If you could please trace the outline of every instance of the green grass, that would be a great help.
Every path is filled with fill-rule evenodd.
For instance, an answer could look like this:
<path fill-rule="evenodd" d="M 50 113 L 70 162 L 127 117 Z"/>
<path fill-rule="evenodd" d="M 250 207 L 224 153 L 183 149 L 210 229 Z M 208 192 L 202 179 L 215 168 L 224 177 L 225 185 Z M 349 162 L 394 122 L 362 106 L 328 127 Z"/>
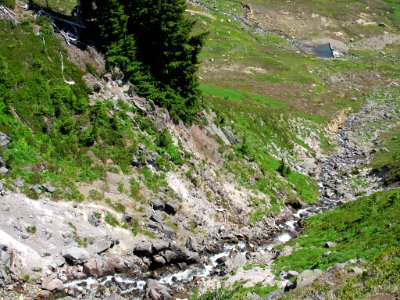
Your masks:
<path fill-rule="evenodd" d="M 385 151 L 378 151 L 374 156 L 372 162 L 372 167 L 376 170 L 384 173 L 384 176 L 386 183 L 392 183 L 400 181 L 400 126 L 397 126 L 388 132 L 384 134 L 381 140 L 384 141 L 380 149 L 385 149 Z"/>
<path fill-rule="evenodd" d="M 342 277 L 340 281 L 336 276 L 337 284 L 333 285 L 324 282 L 320 282 L 298 289 L 285 293 L 276 299 L 284 300 L 301 299 L 310 298 L 327 299 L 331 300 L 338 299 L 365 299 L 368 297 L 376 297 L 379 295 L 392 295 L 395 299 L 399 293 L 400 281 L 400 275 L 398 271 L 400 267 L 400 254 L 399 250 L 390 250 L 379 255 L 370 263 L 362 264 L 361 267 L 365 270 L 362 275 L 347 277 L 345 271 L 341 273 Z"/>
<path fill-rule="evenodd" d="M 111 226 L 115 227 L 119 227 L 120 225 L 119 221 L 114 217 L 111 213 L 107 212 L 105 217 L 104 221 Z"/>
<path fill-rule="evenodd" d="M 274 291 L 279 289 L 274 286 L 266 286 L 259 283 L 252 287 L 248 288 L 244 288 L 243 285 L 246 281 L 240 281 L 235 283 L 232 287 L 227 287 L 223 286 L 217 289 L 208 291 L 203 294 L 196 292 L 189 297 L 189 300 L 221 300 L 246 299 L 248 294 L 255 294 L 261 297 L 265 296 Z"/>
<path fill-rule="evenodd" d="M 30 226 L 26 228 L 26 231 L 31 234 L 34 234 L 38 231 L 37 230 L 36 226 Z"/>
<path fill-rule="evenodd" d="M 398 217 L 400 206 L 400 190 L 389 191 L 376 193 L 371 196 L 358 199 L 343 205 L 331 211 L 328 211 L 321 215 L 312 217 L 307 220 L 302 233 L 298 238 L 288 244 L 296 247 L 294 253 L 289 256 L 279 258 L 274 266 L 274 271 L 287 270 L 295 270 L 300 272 L 306 269 L 324 269 L 337 263 L 356 258 L 361 258 L 371 261 L 376 257 L 389 250 L 400 248 L 400 221 Z M 325 248 L 324 244 L 329 241 L 337 242 L 336 247 L 329 249 Z M 329 250 L 333 252 L 328 256 L 322 255 Z"/>

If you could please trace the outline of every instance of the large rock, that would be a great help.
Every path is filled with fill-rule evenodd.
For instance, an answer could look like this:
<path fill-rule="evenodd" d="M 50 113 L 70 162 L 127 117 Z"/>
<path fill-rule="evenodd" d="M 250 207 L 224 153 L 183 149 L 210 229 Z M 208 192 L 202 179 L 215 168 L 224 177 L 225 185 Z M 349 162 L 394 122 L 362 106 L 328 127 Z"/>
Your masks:
<path fill-rule="evenodd" d="M 42 286 L 41 284 L 42 289 L 44 289 L 50 291 L 62 291 L 64 287 L 63 282 L 59 279 L 57 278 L 57 274 L 53 273 L 42 281 Z"/>
<path fill-rule="evenodd" d="M 199 248 L 197 242 L 195 238 L 191 236 L 191 238 L 190 236 L 186 243 L 186 247 L 190 250 L 196 252 L 200 251 L 199 250 Z"/>
<path fill-rule="evenodd" d="M 99 240 L 95 241 L 93 245 L 91 247 L 91 251 L 92 249 L 95 253 L 100 254 L 104 253 L 114 246 L 114 241 L 106 240 L 102 239 L 104 240 Z"/>
<path fill-rule="evenodd" d="M 170 247 L 170 243 L 162 240 L 156 240 L 152 242 L 152 246 L 155 252 L 160 252 Z"/>
<path fill-rule="evenodd" d="M 313 269 L 315 270 L 306 270 L 304 271 L 298 276 L 297 281 L 297 288 L 299 288 L 303 287 L 312 283 L 318 278 L 324 274 L 324 272 L 318 269 Z"/>
<path fill-rule="evenodd" d="M 165 286 L 159 283 L 155 280 L 149 279 L 146 284 L 145 291 L 145 297 L 146 299 L 159 300 L 167 300 L 172 299 L 171 292 L 172 294 L 172 290 Z"/>
<path fill-rule="evenodd" d="M 173 215 L 174 215 L 178 212 L 179 208 L 179 203 L 176 201 L 172 201 L 172 200 L 165 203 L 164 211 L 168 214 Z"/>
<path fill-rule="evenodd" d="M 151 242 L 149 241 L 143 241 L 136 245 L 133 251 L 134 254 L 140 256 L 151 256 L 153 253 L 153 246 Z"/>
<path fill-rule="evenodd" d="M 152 203 L 152 208 L 155 210 L 160 210 L 160 211 L 164 210 L 164 208 L 165 204 L 159 199 L 158 199 L 153 202 Z"/>
<path fill-rule="evenodd" d="M 88 276 L 94 277 L 97 278 L 112 274 L 113 274 L 115 270 L 112 264 L 108 261 L 99 257 L 97 258 L 90 258 L 88 262 L 84 264 L 83 268 L 83 272 Z"/>
<path fill-rule="evenodd" d="M 239 253 L 237 254 L 231 258 L 232 263 L 235 268 L 237 268 L 241 267 L 247 263 L 246 255 L 243 253 Z"/>
<path fill-rule="evenodd" d="M 174 252 L 176 256 L 172 256 L 173 258 L 166 261 L 172 262 L 173 261 L 191 263 L 199 263 L 200 261 L 199 253 L 193 252 L 179 245 L 174 242 L 172 242 L 170 246 L 170 251 Z"/>
<path fill-rule="evenodd" d="M 86 263 L 89 259 L 89 252 L 85 249 L 73 246 L 65 249 L 62 251 L 62 255 L 66 260 L 69 263 L 73 265 L 81 264 Z"/>

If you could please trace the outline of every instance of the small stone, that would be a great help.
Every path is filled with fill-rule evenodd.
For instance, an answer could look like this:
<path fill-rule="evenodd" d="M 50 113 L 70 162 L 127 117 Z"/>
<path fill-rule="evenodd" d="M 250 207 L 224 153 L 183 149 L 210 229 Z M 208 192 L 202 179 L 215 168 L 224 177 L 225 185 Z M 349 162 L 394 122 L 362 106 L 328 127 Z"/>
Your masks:
<path fill-rule="evenodd" d="M 355 266 L 351 268 L 351 271 L 357 275 L 362 275 L 364 272 L 365 271 L 361 268 L 357 266 Z"/>
<path fill-rule="evenodd" d="M 332 252 L 330 251 L 326 252 L 323 254 L 323 257 L 327 257 L 331 255 Z"/>
<path fill-rule="evenodd" d="M 325 243 L 324 247 L 328 248 L 332 248 L 336 246 L 337 244 L 337 243 L 329 241 Z"/>
<path fill-rule="evenodd" d="M 10 170 L 3 166 L 1 167 L 0 168 L 0 174 L 1 176 L 5 176 L 9 171 Z"/>

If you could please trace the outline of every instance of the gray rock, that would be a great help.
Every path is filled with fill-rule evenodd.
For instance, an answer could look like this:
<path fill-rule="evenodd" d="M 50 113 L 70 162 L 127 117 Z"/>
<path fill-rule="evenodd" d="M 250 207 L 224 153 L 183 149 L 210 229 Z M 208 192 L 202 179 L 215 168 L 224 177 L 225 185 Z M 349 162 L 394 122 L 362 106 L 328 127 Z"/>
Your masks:
<path fill-rule="evenodd" d="M 140 256 L 150 256 L 153 254 L 153 250 L 152 243 L 148 241 L 143 241 L 136 245 L 133 251 L 134 254 Z"/>
<path fill-rule="evenodd" d="M 284 292 L 284 290 L 278 290 L 273 292 L 272 292 L 265 296 L 265 299 L 272 299 L 277 297 L 283 294 Z"/>
<path fill-rule="evenodd" d="M 163 216 L 161 211 L 155 211 L 150 218 L 151 220 L 161 224 L 163 224 Z"/>
<path fill-rule="evenodd" d="M 56 190 L 56 188 L 49 182 L 47 182 L 42 185 L 42 186 L 46 191 L 50 193 L 54 193 Z"/>
<path fill-rule="evenodd" d="M 123 220 L 128 223 L 131 223 L 133 220 L 132 215 L 128 212 L 124 212 L 123 215 Z"/>
<path fill-rule="evenodd" d="M 113 294 L 103 299 L 106 300 L 127 300 L 127 298 L 125 298 L 117 294 L 113 293 Z"/>
<path fill-rule="evenodd" d="M 96 227 L 100 225 L 101 221 L 98 216 L 98 214 L 94 213 L 92 213 L 88 218 L 88 222 L 92 225 Z"/>
<path fill-rule="evenodd" d="M 171 292 L 172 294 L 172 290 L 165 286 L 159 283 L 155 280 L 150 279 L 146 282 L 145 293 L 145 298 L 155 300 L 168 300 L 172 299 Z"/>
<path fill-rule="evenodd" d="M 337 243 L 329 241 L 325 243 L 324 247 L 328 248 L 332 248 L 336 246 L 337 244 Z"/>
<path fill-rule="evenodd" d="M 199 250 L 197 242 L 195 238 L 191 236 L 191 238 L 190 236 L 186 243 L 186 247 L 190 250 L 196 252 L 200 251 Z"/>
<path fill-rule="evenodd" d="M 293 270 L 289 270 L 286 275 L 285 278 L 289 279 L 295 277 L 297 278 L 299 275 L 299 273 L 298 272 Z"/>
<path fill-rule="evenodd" d="M 351 271 L 357 275 L 362 275 L 364 273 L 364 269 L 361 268 L 357 266 L 355 266 L 351 268 Z"/>
<path fill-rule="evenodd" d="M 306 270 L 301 273 L 298 277 L 297 282 L 297 288 L 303 287 L 312 283 L 318 278 L 324 274 L 324 272 L 318 269 L 313 269 L 315 270 Z"/>
<path fill-rule="evenodd" d="M 224 127 L 223 129 L 222 127 L 222 130 L 225 135 L 229 141 L 232 145 L 236 145 L 240 143 L 237 138 L 236 138 L 232 132 L 228 127 Z"/>
<path fill-rule="evenodd" d="M 165 258 L 163 256 L 159 255 L 155 255 L 153 258 L 153 262 L 157 264 L 158 265 L 164 266 L 167 262 Z"/>
<path fill-rule="evenodd" d="M 9 169 L 3 166 L 1 167 L 0 168 L 0 174 L 1 176 L 5 176 L 9 171 Z"/>
<path fill-rule="evenodd" d="M 159 199 L 158 199 L 153 202 L 152 203 L 152 208 L 155 210 L 160 210 L 160 211 L 164 210 L 164 208 L 165 204 Z"/>
<path fill-rule="evenodd" d="M 8 146 L 8 145 L 11 141 L 11 140 L 8 136 L 3 133 L 0 132 L 0 147 L 3 147 L 4 148 Z"/>
<path fill-rule="evenodd" d="M 54 273 L 49 276 L 42 281 L 42 286 L 41 284 L 42 289 L 44 289 L 50 291 L 62 291 L 64 287 L 64 286 L 63 282 L 59 279 L 57 278 L 57 274 Z"/>
<path fill-rule="evenodd" d="M 166 202 L 164 210 L 167 214 L 174 215 L 178 212 L 179 208 L 179 203 L 176 201 L 171 201 L 173 200 Z"/>
<path fill-rule="evenodd" d="M 163 223 L 161 231 L 167 238 L 172 240 L 173 239 L 176 237 L 176 233 L 175 230 L 168 226 L 164 224 Z"/>
<path fill-rule="evenodd" d="M 94 252 L 100 255 L 101 254 L 105 252 L 114 246 L 114 242 L 109 240 L 98 240 L 94 242 L 93 246 L 91 246 L 91 250 L 92 248 Z"/>
<path fill-rule="evenodd" d="M 30 190 L 32 190 L 39 194 L 42 193 L 42 187 L 38 185 L 34 185 L 30 187 Z"/>
<path fill-rule="evenodd" d="M 156 240 L 152 242 L 152 246 L 155 252 L 157 252 L 157 253 L 169 248 L 170 244 L 171 243 L 161 240 Z"/>
<path fill-rule="evenodd" d="M 69 263 L 73 265 L 82 264 L 88 261 L 90 256 L 89 253 L 86 249 L 80 248 L 74 246 L 64 249 L 63 248 L 62 255 L 66 260 Z"/>
<path fill-rule="evenodd" d="M 112 264 L 108 261 L 102 258 L 98 257 L 96 258 L 90 258 L 88 262 L 84 264 L 83 268 L 83 272 L 88 276 L 91 276 L 97 278 L 112 274 L 116 271 L 115 270 Z"/>
<path fill-rule="evenodd" d="M 238 268 L 241 267 L 247 263 L 247 260 L 245 254 L 241 253 L 239 253 L 237 254 L 231 258 L 231 259 L 233 266 Z"/>
<path fill-rule="evenodd" d="M 174 242 L 172 242 L 170 246 L 170 250 L 176 253 L 177 257 L 177 259 L 176 260 L 180 262 L 193 263 L 198 263 L 200 262 L 200 258 L 198 254 L 198 253 L 193 252 L 179 245 Z"/>

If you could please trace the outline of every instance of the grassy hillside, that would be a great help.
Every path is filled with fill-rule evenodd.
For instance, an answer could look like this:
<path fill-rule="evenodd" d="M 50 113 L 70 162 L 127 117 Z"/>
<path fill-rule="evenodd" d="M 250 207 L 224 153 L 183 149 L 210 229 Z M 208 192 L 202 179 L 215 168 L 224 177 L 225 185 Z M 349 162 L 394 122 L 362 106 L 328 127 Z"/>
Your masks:
<path fill-rule="evenodd" d="M 283 270 L 296 270 L 300 272 L 306 269 L 312 269 L 316 268 L 324 270 L 329 267 L 352 259 L 363 259 L 367 262 L 363 266 L 366 270 L 362 276 L 353 277 L 347 280 L 345 275 L 341 282 L 332 287 L 322 283 L 303 289 L 296 290 L 285 295 L 281 299 L 300 299 L 314 295 L 330 299 L 357 299 L 372 295 L 389 293 L 395 296 L 399 291 L 400 278 L 397 271 L 399 267 L 400 223 L 398 217 L 398 212 L 400 208 L 400 190 L 375 193 L 369 197 L 360 198 L 319 216 L 311 217 L 304 225 L 304 230 L 300 236 L 289 244 L 294 247 L 294 253 L 288 256 L 279 258 L 274 266 L 276 272 Z M 334 247 L 329 249 L 324 246 L 329 241 L 338 243 Z M 329 251 L 330 255 L 323 255 Z"/>

